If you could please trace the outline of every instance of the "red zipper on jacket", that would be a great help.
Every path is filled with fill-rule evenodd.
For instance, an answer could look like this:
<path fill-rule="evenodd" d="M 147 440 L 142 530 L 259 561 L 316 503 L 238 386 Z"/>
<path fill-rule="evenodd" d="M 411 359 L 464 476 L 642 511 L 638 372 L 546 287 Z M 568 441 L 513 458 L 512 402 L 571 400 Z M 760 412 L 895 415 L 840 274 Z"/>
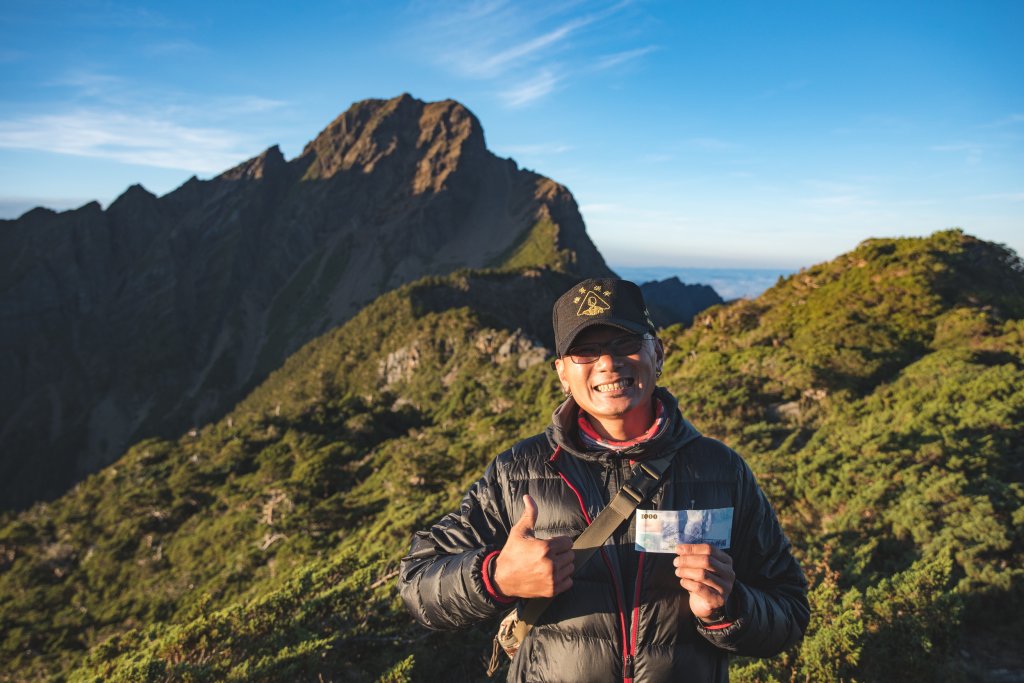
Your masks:
<path fill-rule="evenodd" d="M 621 600 L 622 589 L 603 545 L 600 552 L 613 583 L 620 624 L 620 629 L 623 646 L 623 676 L 625 683 L 632 683 L 632 663 L 633 656 L 630 652 L 629 642 L 625 622 L 625 610 Z M 579 491 L 561 471 L 559 475 L 566 484 L 575 494 L 579 502 L 581 510 L 588 525 L 591 524 L 591 519 L 587 511 Z M 635 654 L 635 624 L 634 627 L 634 642 L 632 650 Z M 558 454 L 557 448 L 551 459 L 555 460 Z"/>
<path fill-rule="evenodd" d="M 638 633 L 638 627 L 640 603 L 640 596 L 643 573 L 643 569 L 646 552 L 641 552 L 639 558 L 633 600 L 633 605 L 631 629 L 631 636 L 627 658 L 627 665 L 624 672 L 624 679 L 625 683 L 632 683 L 634 673 L 633 668 L 637 649 Z"/>

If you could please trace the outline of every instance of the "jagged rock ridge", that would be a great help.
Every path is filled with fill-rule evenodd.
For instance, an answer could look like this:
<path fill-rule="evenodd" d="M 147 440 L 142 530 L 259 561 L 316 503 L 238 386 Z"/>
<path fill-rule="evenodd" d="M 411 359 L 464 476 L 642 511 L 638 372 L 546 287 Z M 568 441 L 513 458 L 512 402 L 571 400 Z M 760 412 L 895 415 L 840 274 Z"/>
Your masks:
<path fill-rule="evenodd" d="M 162 198 L 134 185 L 104 211 L 96 202 L 62 213 L 36 208 L 15 221 L 0 221 L 0 378 L 0 508 L 18 507 L 59 494 L 75 481 L 115 459 L 127 445 L 149 435 L 173 435 L 221 414 L 306 341 L 347 320 L 377 295 L 421 276 L 467 268 L 536 264 L 583 275 L 611 274 L 587 235 L 575 202 L 566 188 L 487 151 L 481 124 L 468 109 L 453 100 L 427 104 L 406 95 L 389 100 L 367 100 L 351 106 L 289 162 L 276 146 L 207 182 L 193 178 Z"/>

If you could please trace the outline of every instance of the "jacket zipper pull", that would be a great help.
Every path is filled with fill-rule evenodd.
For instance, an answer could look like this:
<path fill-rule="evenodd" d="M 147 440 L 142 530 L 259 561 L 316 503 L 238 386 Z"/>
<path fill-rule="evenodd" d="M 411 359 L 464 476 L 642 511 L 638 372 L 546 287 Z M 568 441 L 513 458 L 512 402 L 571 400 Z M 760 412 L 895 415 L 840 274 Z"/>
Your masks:
<path fill-rule="evenodd" d="M 632 654 L 628 654 L 626 658 L 624 664 L 623 677 L 627 679 L 632 679 L 634 676 L 634 658 Z"/>

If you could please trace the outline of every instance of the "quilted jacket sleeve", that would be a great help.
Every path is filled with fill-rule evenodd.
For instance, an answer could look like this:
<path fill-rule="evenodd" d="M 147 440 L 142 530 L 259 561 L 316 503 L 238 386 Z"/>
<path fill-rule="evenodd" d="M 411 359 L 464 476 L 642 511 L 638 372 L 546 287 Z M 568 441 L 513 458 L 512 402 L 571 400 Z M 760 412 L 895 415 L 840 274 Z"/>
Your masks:
<path fill-rule="evenodd" d="M 492 462 L 482 478 L 472 485 L 462 501 L 458 512 L 448 514 L 429 530 L 414 534 L 411 551 L 401 562 L 399 583 L 402 597 L 409 611 L 418 622 L 427 627 L 437 629 L 457 629 L 493 617 L 510 607 L 494 600 L 485 589 L 482 576 L 482 562 L 490 552 L 501 549 L 505 544 L 510 524 L 497 481 L 497 464 Z"/>
<path fill-rule="evenodd" d="M 775 514 L 747 465 L 743 462 L 739 483 L 738 500 L 743 501 L 733 543 L 734 568 L 737 576 L 730 603 L 731 610 L 737 617 L 731 626 L 717 630 L 706 629 L 698 625 L 698 631 L 708 640 L 720 648 L 745 656 L 762 657 L 772 656 L 799 642 L 808 624 L 810 613 L 807 597 L 807 583 Z"/>

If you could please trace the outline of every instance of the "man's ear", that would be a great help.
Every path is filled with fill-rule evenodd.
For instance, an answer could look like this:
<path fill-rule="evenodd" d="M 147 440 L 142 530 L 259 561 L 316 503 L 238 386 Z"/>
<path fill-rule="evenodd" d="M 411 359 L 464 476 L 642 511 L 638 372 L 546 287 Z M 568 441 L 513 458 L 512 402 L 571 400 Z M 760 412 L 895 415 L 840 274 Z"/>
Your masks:
<path fill-rule="evenodd" d="M 662 368 L 665 358 L 665 353 L 663 343 L 657 336 L 654 340 L 655 344 L 654 345 L 656 357 L 656 368 L 660 371 Z"/>
<path fill-rule="evenodd" d="M 554 361 L 554 367 L 559 378 L 563 391 L 567 390 L 569 383 L 565 375 L 565 361 L 561 358 L 556 358 Z"/>

